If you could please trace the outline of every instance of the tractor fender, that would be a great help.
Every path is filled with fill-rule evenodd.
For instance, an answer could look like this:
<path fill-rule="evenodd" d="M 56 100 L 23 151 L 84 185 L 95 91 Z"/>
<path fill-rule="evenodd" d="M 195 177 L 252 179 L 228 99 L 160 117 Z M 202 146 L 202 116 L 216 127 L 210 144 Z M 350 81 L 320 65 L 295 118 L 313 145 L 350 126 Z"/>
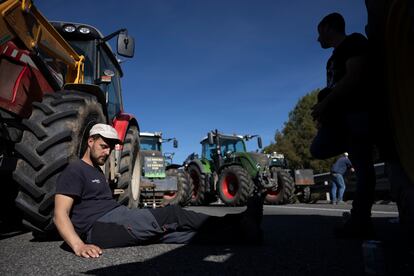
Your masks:
<path fill-rule="evenodd" d="M 139 127 L 138 122 L 135 117 L 131 114 L 125 113 L 119 113 L 114 119 L 112 123 L 113 127 L 115 128 L 118 133 L 120 140 L 123 141 L 125 140 L 126 134 L 128 130 L 129 126 L 133 125 L 137 127 L 138 129 L 138 133 L 140 132 L 140 128 Z"/>
<path fill-rule="evenodd" d="M 210 173 L 208 170 L 207 172 L 204 166 L 200 160 L 196 159 L 189 162 L 187 166 L 194 165 L 198 167 L 201 173 L 206 174 Z"/>

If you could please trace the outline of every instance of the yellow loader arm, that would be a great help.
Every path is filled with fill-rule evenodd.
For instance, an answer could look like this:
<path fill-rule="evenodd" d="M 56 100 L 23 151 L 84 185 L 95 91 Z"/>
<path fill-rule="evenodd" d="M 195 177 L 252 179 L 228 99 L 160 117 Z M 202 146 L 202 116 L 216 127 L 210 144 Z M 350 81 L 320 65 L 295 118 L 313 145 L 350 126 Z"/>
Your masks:
<path fill-rule="evenodd" d="M 65 78 L 65 83 L 84 83 L 84 56 L 78 55 L 66 41 L 53 27 L 46 19 L 36 8 L 31 0 L 9 0 L 0 4 L 0 45 L 1 45 L 13 39 L 18 38 L 27 49 L 34 54 L 42 53 L 63 63 L 67 66 L 67 70 Z"/>

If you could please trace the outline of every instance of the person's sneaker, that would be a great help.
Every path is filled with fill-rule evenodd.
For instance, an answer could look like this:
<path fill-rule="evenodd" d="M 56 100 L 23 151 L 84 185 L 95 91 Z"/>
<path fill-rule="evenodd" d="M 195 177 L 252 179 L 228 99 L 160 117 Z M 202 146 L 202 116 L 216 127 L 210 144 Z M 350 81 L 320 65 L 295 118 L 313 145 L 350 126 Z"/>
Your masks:
<path fill-rule="evenodd" d="M 367 240 L 371 240 L 376 238 L 376 236 L 372 222 L 369 218 L 367 221 L 358 221 L 352 218 L 352 216 L 347 219 L 343 225 L 334 229 L 334 234 L 336 238 L 343 239 L 348 239 Z"/>
<path fill-rule="evenodd" d="M 347 203 L 345 201 L 341 200 L 336 203 L 339 205 L 346 205 Z"/>

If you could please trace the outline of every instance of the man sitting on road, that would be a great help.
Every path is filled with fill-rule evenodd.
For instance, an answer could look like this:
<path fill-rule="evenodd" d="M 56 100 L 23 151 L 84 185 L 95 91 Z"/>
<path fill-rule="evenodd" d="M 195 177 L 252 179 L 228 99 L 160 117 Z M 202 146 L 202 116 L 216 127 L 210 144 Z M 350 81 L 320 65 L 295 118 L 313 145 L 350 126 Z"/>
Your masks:
<path fill-rule="evenodd" d="M 239 214 L 229 214 L 222 217 L 217 217 L 182 209 L 178 206 L 170 206 L 154 209 L 130 209 L 117 203 L 113 198 L 110 188 L 99 166 L 104 165 L 113 148 L 121 142 L 115 129 L 107 124 L 96 124 L 90 129 L 87 148 L 81 160 L 74 161 L 62 172 L 57 182 L 55 199 L 54 222 L 62 238 L 72 249 L 77 256 L 88 258 L 100 257 L 103 248 L 117 247 L 155 243 L 186 243 L 211 244 L 259 244 L 262 240 L 262 231 L 260 227 L 263 211 L 263 195 L 255 195 L 249 199 L 246 210 Z"/>

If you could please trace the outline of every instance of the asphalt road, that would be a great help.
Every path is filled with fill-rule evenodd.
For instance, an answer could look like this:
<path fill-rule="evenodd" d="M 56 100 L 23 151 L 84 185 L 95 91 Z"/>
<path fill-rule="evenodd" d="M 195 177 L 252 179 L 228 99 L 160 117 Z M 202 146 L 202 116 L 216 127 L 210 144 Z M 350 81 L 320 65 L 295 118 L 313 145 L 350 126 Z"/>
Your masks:
<path fill-rule="evenodd" d="M 61 248 L 62 241 L 35 241 L 31 233 L 18 231 L 0 233 L 0 275 L 256 275 L 364 275 L 364 261 L 362 252 L 361 241 L 337 240 L 332 236 L 332 229 L 343 220 L 342 213 L 350 209 L 350 205 L 330 205 L 323 202 L 316 204 L 295 204 L 283 206 L 265 206 L 263 226 L 265 237 L 264 245 L 258 246 L 204 246 L 161 244 L 104 250 L 103 255 L 97 259 L 83 259 Z M 387 205 L 375 205 L 373 214 L 375 226 L 380 240 L 384 242 L 386 257 L 386 263 L 390 275 L 414 275 L 401 250 L 404 244 L 401 238 L 395 204 Z M 190 209 L 215 215 L 223 215 L 230 212 L 241 212 L 244 208 L 232 208 L 220 206 L 194 207 Z"/>

